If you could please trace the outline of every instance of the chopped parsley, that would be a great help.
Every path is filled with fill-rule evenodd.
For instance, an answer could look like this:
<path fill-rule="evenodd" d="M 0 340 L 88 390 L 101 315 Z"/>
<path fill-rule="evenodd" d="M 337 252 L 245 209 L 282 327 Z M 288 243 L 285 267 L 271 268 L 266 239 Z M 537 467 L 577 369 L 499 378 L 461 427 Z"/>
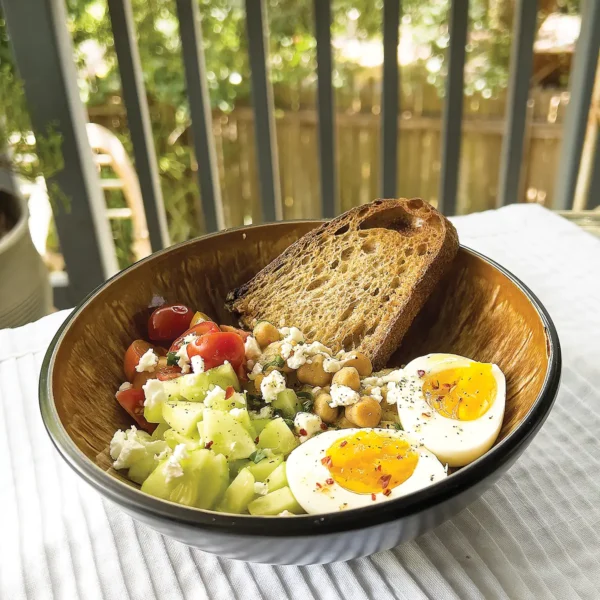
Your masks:
<path fill-rule="evenodd" d="M 261 449 L 259 449 L 252 453 L 248 458 L 256 464 L 257 464 L 265 458 L 267 458 L 267 455 L 265 451 Z"/>
<path fill-rule="evenodd" d="M 293 430 L 294 428 L 294 422 L 292 419 L 284 418 L 283 419 L 283 420 L 289 428 Z"/>
<path fill-rule="evenodd" d="M 394 426 L 396 430 L 403 431 L 403 428 L 401 424 L 399 423 L 394 423 Z"/>
<path fill-rule="evenodd" d="M 174 366 L 178 365 L 178 361 L 179 359 L 176 352 L 171 352 L 170 350 L 167 354 L 167 365 L 170 366 Z"/>
<path fill-rule="evenodd" d="M 263 365 L 263 372 L 267 370 L 268 368 L 273 367 L 282 368 L 285 364 L 285 362 L 282 356 L 278 355 L 274 357 L 274 359 L 267 363 Z"/>

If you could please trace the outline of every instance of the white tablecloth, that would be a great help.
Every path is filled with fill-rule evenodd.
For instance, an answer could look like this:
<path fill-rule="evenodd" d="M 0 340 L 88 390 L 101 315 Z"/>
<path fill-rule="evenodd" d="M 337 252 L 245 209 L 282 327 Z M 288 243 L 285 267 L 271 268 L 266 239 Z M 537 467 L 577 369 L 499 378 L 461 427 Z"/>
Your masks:
<path fill-rule="evenodd" d="M 221 559 L 173 541 L 140 524 L 105 502 L 63 463 L 47 437 L 39 416 L 37 380 L 45 348 L 67 313 L 59 313 L 19 329 L 0 331 L 0 599 L 13 600 L 25 598 L 140 599 L 254 598 L 345 599 L 390 598 L 519 598 L 600 598 L 600 304 L 600 241 L 538 206 L 515 206 L 455 219 L 462 243 L 477 249 L 500 262 L 527 283 L 547 307 L 558 328 L 564 355 L 563 381 L 559 396 L 549 419 L 527 451 L 501 481 L 458 516 L 415 541 L 368 558 L 328 566 L 270 567 Z"/>

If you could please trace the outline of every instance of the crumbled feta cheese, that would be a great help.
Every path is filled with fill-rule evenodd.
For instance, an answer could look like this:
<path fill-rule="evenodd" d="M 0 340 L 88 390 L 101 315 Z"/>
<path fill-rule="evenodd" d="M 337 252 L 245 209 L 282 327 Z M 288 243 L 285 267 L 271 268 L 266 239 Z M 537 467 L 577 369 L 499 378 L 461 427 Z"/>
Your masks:
<path fill-rule="evenodd" d="M 265 402 L 270 403 L 276 399 L 278 394 L 286 389 L 286 380 L 282 373 L 276 370 L 274 370 L 264 377 L 260 386 L 261 392 Z"/>
<path fill-rule="evenodd" d="M 148 349 L 140 358 L 138 365 L 135 368 L 136 371 L 140 373 L 145 371 L 148 372 L 154 372 L 155 367 L 158 362 L 158 358 L 152 349 Z"/>
<path fill-rule="evenodd" d="M 204 405 L 209 408 L 212 407 L 215 402 L 224 400 L 226 393 L 221 387 L 216 386 L 209 390 L 204 400 Z"/>
<path fill-rule="evenodd" d="M 304 342 L 304 336 L 302 332 L 296 327 L 284 327 L 280 329 L 279 328 L 279 332 L 282 336 L 284 342 L 290 343 L 293 341 L 297 343 Z"/>
<path fill-rule="evenodd" d="M 325 372 L 330 373 L 335 373 L 339 371 L 344 365 L 344 360 L 339 360 L 335 358 L 327 357 L 323 363 L 323 368 Z"/>
<path fill-rule="evenodd" d="M 190 372 L 190 360 L 188 356 L 187 349 L 187 344 L 183 344 L 176 353 L 177 359 L 177 363 L 181 370 L 182 374 L 186 374 Z"/>
<path fill-rule="evenodd" d="M 125 391 L 132 388 L 133 387 L 131 383 L 129 382 L 125 382 L 121 384 L 118 391 Z"/>
<path fill-rule="evenodd" d="M 262 373 L 263 369 L 262 365 L 261 364 L 257 362 L 253 367 L 251 372 L 250 372 L 248 376 L 250 380 L 254 380 L 258 374 Z"/>
<path fill-rule="evenodd" d="M 110 444 L 110 453 L 111 457 L 114 461 L 113 466 L 116 469 L 126 469 L 132 466 L 135 462 L 149 457 L 153 457 L 158 453 L 163 452 L 167 447 L 166 443 L 162 440 L 153 440 L 149 434 L 143 431 L 138 430 L 133 426 L 125 431 L 119 430 L 115 433 Z"/>
<path fill-rule="evenodd" d="M 276 516 L 285 517 L 295 516 L 294 514 L 287 510 L 285 510 L 283 511 Z"/>
<path fill-rule="evenodd" d="M 297 369 L 309 361 L 310 364 L 310 359 L 314 356 L 320 354 L 330 359 L 331 350 L 319 342 L 312 342 L 311 344 L 297 345 L 293 347 L 293 354 L 287 360 L 287 366 L 293 369 Z"/>
<path fill-rule="evenodd" d="M 250 411 L 250 414 L 252 419 L 262 419 L 271 418 L 273 415 L 273 409 L 269 406 L 265 406 L 259 411 Z"/>
<path fill-rule="evenodd" d="M 154 408 L 157 404 L 161 404 L 168 399 L 167 394 L 164 389 L 163 382 L 157 379 L 150 379 L 142 386 L 145 396 L 144 405 L 150 408 Z"/>
<path fill-rule="evenodd" d="M 281 355 L 284 360 L 288 359 L 292 353 L 294 347 L 291 343 L 285 342 L 281 345 L 280 351 Z"/>
<path fill-rule="evenodd" d="M 171 455 L 172 451 L 171 448 L 168 447 L 158 454 L 155 455 L 155 459 L 160 462 L 161 461 L 167 458 Z"/>
<path fill-rule="evenodd" d="M 268 487 L 266 483 L 262 482 L 255 482 L 254 485 L 254 493 L 260 495 L 266 495 L 268 492 Z"/>
<path fill-rule="evenodd" d="M 318 432 L 322 431 L 321 426 L 323 422 L 319 416 L 312 413 L 304 412 L 298 412 L 294 419 L 294 427 L 296 432 L 299 436 L 300 442 L 302 443 L 310 438 Z"/>
<path fill-rule="evenodd" d="M 239 417 L 244 413 L 244 409 L 238 408 L 234 408 L 229 411 L 229 412 L 234 418 L 238 418 Z"/>
<path fill-rule="evenodd" d="M 191 366 L 193 373 L 203 373 L 205 370 L 205 366 L 204 359 L 201 357 L 196 355 L 191 358 Z"/>
<path fill-rule="evenodd" d="M 349 387 L 333 383 L 330 389 L 330 393 L 332 400 L 328 405 L 332 408 L 340 406 L 349 406 L 354 404 L 359 401 L 360 397 L 358 393 Z"/>
<path fill-rule="evenodd" d="M 385 375 L 377 376 L 377 375 L 365 378 L 362 383 L 366 387 L 374 386 L 381 387 L 388 383 L 392 382 L 395 383 L 400 381 L 404 376 L 404 371 L 401 369 L 396 369 Z"/>
<path fill-rule="evenodd" d="M 198 336 L 196 334 L 192 333 L 185 336 L 183 341 L 186 344 L 193 342 Z"/>
<path fill-rule="evenodd" d="M 421 378 L 414 376 L 404 376 L 397 381 L 398 382 L 390 381 L 387 385 L 387 395 L 386 400 L 388 404 L 397 404 L 402 401 L 408 401 L 416 397 L 422 397 L 423 382 Z"/>
<path fill-rule="evenodd" d="M 245 341 L 244 345 L 245 349 L 245 355 L 248 360 L 255 360 L 259 358 L 261 354 L 261 349 L 256 340 L 253 336 L 249 336 Z"/>
<path fill-rule="evenodd" d="M 383 398 L 381 387 L 375 386 L 370 389 L 370 396 L 376 400 L 380 403 L 382 402 Z"/>
<path fill-rule="evenodd" d="M 164 469 L 165 480 L 168 484 L 172 479 L 180 477 L 184 475 L 184 471 L 180 461 L 186 459 L 188 456 L 185 444 L 178 444 L 175 448 L 165 464 Z"/>

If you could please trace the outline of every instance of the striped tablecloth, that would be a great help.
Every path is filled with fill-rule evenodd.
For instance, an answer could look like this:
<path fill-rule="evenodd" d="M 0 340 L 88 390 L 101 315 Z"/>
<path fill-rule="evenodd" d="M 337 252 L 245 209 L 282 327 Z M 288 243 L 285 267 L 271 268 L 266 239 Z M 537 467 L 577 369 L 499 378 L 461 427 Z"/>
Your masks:
<path fill-rule="evenodd" d="M 600 292 L 600 241 L 564 220 L 537 206 L 513 206 L 499 210 L 455 219 L 462 242 L 494 258 L 524 280 L 546 305 L 558 328 L 564 354 L 563 383 L 553 412 L 529 449 L 501 481 L 458 516 L 415 541 L 368 558 L 326 566 L 280 567 L 253 565 L 218 558 L 173 541 L 136 522 L 102 499 L 63 464 L 47 437 L 38 411 L 37 380 L 45 348 L 67 313 L 59 313 L 19 329 L 0 331 L 0 599 L 7 600 L 54 598 L 70 599 L 253 599 L 312 598 L 351 599 L 384 598 L 512 598 L 600 598 Z"/>

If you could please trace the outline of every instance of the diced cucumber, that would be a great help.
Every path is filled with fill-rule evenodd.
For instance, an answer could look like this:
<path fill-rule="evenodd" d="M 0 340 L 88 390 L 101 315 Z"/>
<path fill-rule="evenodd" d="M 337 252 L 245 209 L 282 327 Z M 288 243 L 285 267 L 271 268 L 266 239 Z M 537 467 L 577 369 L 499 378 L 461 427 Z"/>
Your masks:
<path fill-rule="evenodd" d="M 273 470 L 271 474 L 266 478 L 267 488 L 269 493 L 275 491 L 284 487 L 288 485 L 286 473 L 286 463 L 282 462 L 277 468 Z"/>
<path fill-rule="evenodd" d="M 227 363 L 202 373 L 194 373 L 182 376 L 174 380 L 178 385 L 178 389 L 180 394 L 185 400 L 198 402 L 203 401 L 207 393 L 212 386 L 218 386 L 225 390 L 228 387 L 233 387 L 236 391 L 240 390 L 239 382 L 236 374 L 231 364 Z"/>
<path fill-rule="evenodd" d="M 280 392 L 279 392 L 275 400 L 271 404 L 274 409 L 280 410 L 285 418 L 293 419 L 298 411 L 302 411 L 302 406 L 294 390 L 290 389 L 286 389 Z"/>
<path fill-rule="evenodd" d="M 176 379 L 164 381 L 163 384 L 163 389 L 167 397 L 167 401 L 181 400 L 182 398 L 180 391 L 180 387 L 179 380 L 181 378 L 176 378 Z"/>
<path fill-rule="evenodd" d="M 183 475 L 169 478 L 166 468 L 168 459 L 162 461 L 143 483 L 141 490 L 149 494 L 170 501 L 205 509 L 210 509 L 219 501 L 226 490 L 229 479 L 226 459 L 221 455 L 216 455 L 208 450 L 200 449 L 190 453 L 188 457 L 181 460 L 180 463 L 183 470 Z"/>
<path fill-rule="evenodd" d="M 165 422 L 162 417 L 162 403 L 155 403 L 150 406 L 144 405 L 144 418 L 150 423 L 157 423 L 161 424 Z"/>
<path fill-rule="evenodd" d="M 165 432 L 169 429 L 170 429 L 170 425 L 167 423 L 160 423 L 151 435 L 152 439 L 157 440 L 162 440 Z"/>
<path fill-rule="evenodd" d="M 286 486 L 254 500 L 248 505 L 248 509 L 251 515 L 277 515 L 284 511 L 288 511 L 294 514 L 301 514 L 305 513 L 294 497 L 289 487 Z"/>
<path fill-rule="evenodd" d="M 173 450 L 178 444 L 185 444 L 186 450 L 190 451 L 198 449 L 200 446 L 200 438 L 197 430 L 193 432 L 190 436 L 184 436 L 173 429 L 169 429 L 164 434 L 164 439 L 168 446 Z"/>
<path fill-rule="evenodd" d="M 246 512 L 248 505 L 254 497 L 254 487 L 255 479 L 248 469 L 242 469 L 226 490 L 222 501 L 217 509 L 218 511 L 239 514 Z"/>
<path fill-rule="evenodd" d="M 204 420 L 197 425 L 203 442 L 207 447 L 210 443 L 210 447 L 216 454 L 224 454 L 229 461 L 246 458 L 256 450 L 256 447 L 252 437 L 244 428 L 230 413 L 209 409 L 205 409 L 203 419 Z"/>
<path fill-rule="evenodd" d="M 246 401 L 245 396 L 241 393 L 236 392 L 229 398 L 221 398 L 213 399 L 210 403 L 205 402 L 207 408 L 211 408 L 215 410 L 220 410 L 226 412 L 235 408 L 246 409 Z"/>
<path fill-rule="evenodd" d="M 298 444 L 297 440 L 292 432 L 282 418 L 276 418 L 266 425 L 259 436 L 258 448 L 269 448 L 274 452 L 286 455 L 294 449 Z"/>
<path fill-rule="evenodd" d="M 252 425 L 257 435 L 261 435 L 260 434 L 264 428 L 272 419 L 270 418 L 259 418 L 257 419 L 251 419 Z"/>
<path fill-rule="evenodd" d="M 204 409 L 203 403 L 184 401 L 169 401 L 162 404 L 163 419 L 177 432 L 185 436 L 189 436 L 193 433 L 197 433 L 197 424 L 202 420 L 202 416 Z"/>
<path fill-rule="evenodd" d="M 249 461 L 246 467 L 254 476 L 256 481 L 263 482 L 275 471 L 280 467 L 283 462 L 283 455 L 277 454 L 269 458 L 265 458 L 256 464 L 252 461 Z"/>
<path fill-rule="evenodd" d="M 146 456 L 146 457 L 134 463 L 130 468 L 128 472 L 128 478 L 141 485 L 156 467 L 158 463 L 154 456 Z"/>
<path fill-rule="evenodd" d="M 245 408 L 235 408 L 230 411 L 230 413 L 244 428 L 250 434 L 253 439 L 256 437 L 256 432 L 254 428 L 248 412 Z"/>

